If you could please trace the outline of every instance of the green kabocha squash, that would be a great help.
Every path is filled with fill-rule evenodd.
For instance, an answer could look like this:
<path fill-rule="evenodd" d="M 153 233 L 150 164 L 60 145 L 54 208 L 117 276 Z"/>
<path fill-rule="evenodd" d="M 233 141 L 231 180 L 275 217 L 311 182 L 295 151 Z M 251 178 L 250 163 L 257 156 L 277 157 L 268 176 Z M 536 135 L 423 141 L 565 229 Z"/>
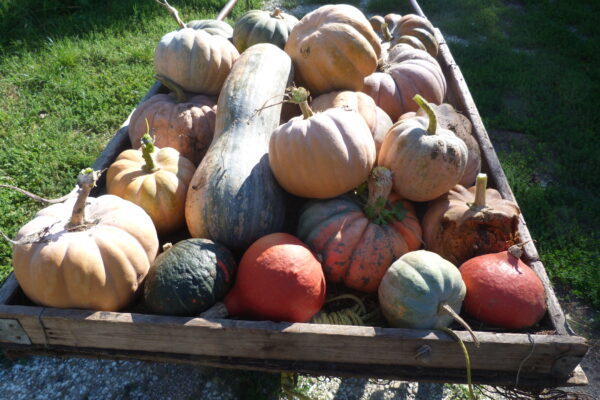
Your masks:
<path fill-rule="evenodd" d="M 271 43 L 283 49 L 294 26 L 298 23 L 298 19 L 290 14 L 283 13 L 278 7 L 272 12 L 257 10 L 250 10 L 237 21 L 234 27 L 232 41 L 240 53 L 256 43 Z"/>
<path fill-rule="evenodd" d="M 275 45 L 264 43 L 253 46 L 243 53 L 235 64 L 223 87 L 218 103 L 218 110 L 213 141 L 192 179 L 186 200 L 186 219 L 188 228 L 192 236 L 206 238 L 222 243 L 234 252 L 242 252 L 259 238 L 282 229 L 285 215 L 284 193 L 272 175 L 267 153 L 271 134 L 279 124 L 281 105 L 265 106 L 278 102 L 283 96 L 292 76 L 292 65 L 290 57 Z"/>
<path fill-rule="evenodd" d="M 206 310 L 222 299 L 232 286 L 237 268 L 234 257 L 228 249 L 221 245 L 206 239 L 188 239 L 179 242 L 166 250 L 157 257 L 146 277 L 144 288 L 144 303 L 152 313 L 170 315 L 196 315 Z"/>
<path fill-rule="evenodd" d="M 379 302 L 383 314 L 390 325 L 396 327 L 423 329 L 435 329 L 449 326 L 454 317 L 448 313 L 450 307 L 458 315 L 466 293 L 466 287 L 456 266 L 435 253 L 424 250 L 418 250 L 407 253 L 394 262 L 386 272 L 381 281 L 378 291 Z"/>

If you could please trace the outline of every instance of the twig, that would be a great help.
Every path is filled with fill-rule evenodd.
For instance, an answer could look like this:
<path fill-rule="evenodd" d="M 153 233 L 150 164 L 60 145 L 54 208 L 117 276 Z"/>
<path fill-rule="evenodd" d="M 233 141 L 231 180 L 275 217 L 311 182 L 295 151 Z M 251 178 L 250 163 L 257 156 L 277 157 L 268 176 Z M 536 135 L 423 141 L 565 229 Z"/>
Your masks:
<path fill-rule="evenodd" d="M 77 193 L 77 189 L 75 189 L 71 192 L 66 195 L 59 198 L 53 199 L 47 199 L 34 194 L 18 187 L 10 185 L 4 184 L 0 184 L 0 188 L 5 188 L 14 190 L 19 192 L 27 196 L 33 200 L 39 202 L 47 203 L 50 204 L 54 204 L 63 202 L 68 199 L 72 197 Z"/>

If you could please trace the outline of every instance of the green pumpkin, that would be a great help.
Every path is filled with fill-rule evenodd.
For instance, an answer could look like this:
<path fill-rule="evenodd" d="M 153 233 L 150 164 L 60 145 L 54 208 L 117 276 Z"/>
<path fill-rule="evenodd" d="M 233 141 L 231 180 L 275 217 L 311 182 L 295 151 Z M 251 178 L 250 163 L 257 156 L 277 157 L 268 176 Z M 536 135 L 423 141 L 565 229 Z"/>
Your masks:
<path fill-rule="evenodd" d="M 219 20 L 209 19 L 207 20 L 194 20 L 187 23 L 186 27 L 198 30 L 203 30 L 208 33 L 212 35 L 216 35 L 221 36 L 231 41 L 233 34 L 233 28 L 227 22 Z"/>
<path fill-rule="evenodd" d="M 234 26 L 232 42 L 240 53 L 256 43 L 271 43 L 283 49 L 294 26 L 298 23 L 298 19 L 291 15 L 281 12 L 277 7 L 273 12 L 254 10 L 249 11 L 240 18 Z"/>
<path fill-rule="evenodd" d="M 169 315 L 196 315 L 206 310 L 223 298 L 232 286 L 237 267 L 234 258 L 228 249 L 221 245 L 206 239 L 188 239 L 179 242 L 158 256 L 152 266 L 146 278 L 144 286 L 144 302 L 147 308 L 153 313 Z"/>
<path fill-rule="evenodd" d="M 462 302 L 466 294 L 466 288 L 459 271 L 453 264 L 435 253 L 424 250 L 419 250 L 407 253 L 394 262 L 384 275 L 378 290 L 379 301 L 382 312 L 390 325 L 394 327 L 421 329 L 437 329 L 449 326 L 454 318 L 442 307 L 447 304 L 458 314 L 461 308 Z"/>

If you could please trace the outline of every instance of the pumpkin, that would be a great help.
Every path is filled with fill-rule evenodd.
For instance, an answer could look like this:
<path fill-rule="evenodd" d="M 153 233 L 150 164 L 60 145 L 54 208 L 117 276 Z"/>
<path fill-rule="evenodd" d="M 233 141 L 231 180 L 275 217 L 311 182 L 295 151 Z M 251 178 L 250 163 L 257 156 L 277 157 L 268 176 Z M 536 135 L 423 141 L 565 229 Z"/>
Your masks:
<path fill-rule="evenodd" d="M 233 284 L 237 267 L 234 257 L 228 249 L 221 245 L 206 239 L 197 239 L 193 238 L 180 241 L 173 246 L 166 246 L 166 250 L 157 257 L 149 271 L 144 284 L 144 305 L 153 313 L 169 315 L 185 315 L 194 316 L 206 310 L 222 299 L 229 290 Z"/>
<path fill-rule="evenodd" d="M 524 329 L 532 326 L 539 322 L 546 312 L 545 291 L 543 284 L 535 272 L 518 258 L 512 255 L 510 250 L 496 253 L 482 255 L 472 258 L 461 265 L 459 269 L 467 288 L 467 293 L 464 304 L 465 311 L 476 319 L 489 324 L 508 329 Z"/>
<path fill-rule="evenodd" d="M 516 237 L 520 210 L 516 203 L 503 199 L 499 192 L 494 189 L 486 189 L 487 178 L 486 174 L 480 174 L 477 179 L 477 184 L 468 189 L 460 185 L 455 186 L 450 192 L 429 203 L 423 218 L 423 229 L 425 245 L 428 250 L 435 252 L 457 265 L 461 264 L 470 258 L 483 254 L 507 250 L 510 241 Z"/>
<path fill-rule="evenodd" d="M 298 23 L 298 19 L 292 15 L 281 12 L 280 8 L 276 8 L 273 12 L 258 10 L 251 10 L 238 19 L 234 27 L 233 35 L 232 39 L 233 43 L 240 53 L 244 51 L 249 47 L 258 43 L 271 43 L 282 49 L 284 48 L 293 27 Z"/>
<path fill-rule="evenodd" d="M 237 316 L 251 319 L 294 322 L 308 322 L 321 308 L 325 302 L 326 284 L 320 262 L 303 242 L 294 236 L 286 233 L 274 233 L 263 237 L 250 246 L 240 260 L 237 277 L 233 288 L 224 298 L 223 303 L 201 315 L 206 318 L 213 317 Z"/>
<path fill-rule="evenodd" d="M 189 28 L 203 30 L 212 35 L 218 35 L 230 40 L 233 33 L 233 28 L 226 21 L 212 19 L 204 20 L 194 20 L 184 24 L 179 15 L 178 10 L 173 7 L 165 0 L 155 0 L 167 10 L 181 28 Z"/>
<path fill-rule="evenodd" d="M 435 29 L 429 20 L 423 17 L 419 16 L 415 14 L 406 14 L 399 19 L 390 17 L 390 20 L 394 20 L 392 32 L 393 36 L 398 37 L 404 35 L 409 34 L 416 29 L 422 29 L 428 32 L 432 35 L 435 35 Z"/>
<path fill-rule="evenodd" d="M 128 132 L 132 147 L 138 149 L 141 145 L 141 139 L 147 129 L 148 123 L 150 132 L 154 138 L 156 146 L 160 148 L 170 147 L 180 152 L 182 156 L 198 165 L 204 156 L 213 138 L 216 115 L 216 104 L 214 98 L 203 95 L 196 95 L 188 99 L 181 87 L 165 77 L 157 76 L 156 78 L 173 91 L 173 95 L 158 94 L 151 97 L 134 110 L 129 123 Z"/>
<path fill-rule="evenodd" d="M 364 86 L 362 91 L 372 97 L 378 106 L 388 113 L 392 121 L 397 121 L 402 114 L 412 111 L 417 111 L 418 105 L 411 99 L 417 94 L 436 104 L 440 104 L 444 99 L 447 87 L 444 75 L 437 61 L 424 51 L 413 48 L 407 45 L 398 44 L 389 51 L 387 63 L 382 67 L 381 72 L 375 72 L 364 79 Z"/>
<path fill-rule="evenodd" d="M 392 180 L 390 171 L 381 167 L 375 167 L 369 176 L 368 183 L 369 195 L 365 205 L 355 199 L 345 196 L 330 200 L 311 202 L 305 207 L 298 222 L 297 235 L 304 242 L 317 254 L 322 261 L 324 273 L 328 282 L 341 283 L 350 288 L 366 292 L 376 292 L 382 277 L 391 264 L 403 254 L 418 249 L 421 244 L 421 227 L 410 202 L 400 200 L 397 195 L 391 193 Z"/>
<path fill-rule="evenodd" d="M 375 144 L 368 126 L 363 117 L 356 111 L 350 109 L 332 108 L 320 113 L 313 113 L 307 102 L 308 92 L 302 88 L 294 90 L 292 97 L 300 105 L 304 116 L 293 118 L 273 131 L 269 145 L 269 162 L 274 175 L 281 186 L 288 192 L 298 196 L 312 198 L 331 198 L 350 190 L 365 181 L 374 164 L 376 155 Z"/>
<path fill-rule="evenodd" d="M 154 66 L 156 74 L 164 76 L 182 87 L 185 91 L 210 95 L 218 95 L 225 80 L 228 76 L 234 62 L 239 56 L 237 49 L 224 37 L 210 34 L 204 31 L 190 28 L 185 28 L 168 33 L 161 38 L 154 52 Z"/>
<path fill-rule="evenodd" d="M 393 263 L 382 278 L 378 291 L 379 303 L 383 314 L 390 326 L 395 327 L 421 329 L 435 329 L 449 326 L 454 317 L 451 310 L 458 315 L 467 290 L 460 273 L 454 265 L 435 253 L 424 250 L 418 250 L 405 254 Z"/>
<path fill-rule="evenodd" d="M 467 148 L 463 141 L 450 131 L 439 127 L 437 123 L 436 115 L 427 102 L 418 94 L 414 99 L 427 113 L 430 118 L 417 117 L 397 122 L 386 135 L 378 157 L 378 165 L 385 166 L 392 171 L 394 179 L 393 190 L 402 197 L 414 201 L 427 201 L 435 199 L 448 191 L 457 184 L 463 175 L 467 159 Z"/>
<path fill-rule="evenodd" d="M 257 239 L 269 233 L 280 231 L 283 225 L 285 212 L 284 194 L 272 175 L 267 154 L 271 132 L 278 126 L 282 105 L 264 107 L 275 98 L 283 96 L 292 76 L 292 64 L 288 55 L 273 44 L 256 44 L 245 51 L 235 65 L 224 86 L 219 99 L 214 140 L 191 180 L 186 200 L 186 222 L 192 236 L 206 238 L 221 243 L 234 252 L 242 252 Z"/>
<path fill-rule="evenodd" d="M 440 105 L 430 104 L 437 117 L 437 121 L 440 127 L 451 130 L 457 136 L 465 142 L 468 150 L 467 164 L 464 172 L 459 184 L 467 187 L 474 184 L 477 176 L 481 170 L 481 153 L 479 145 L 477 141 L 472 134 L 472 125 L 469 119 L 464 115 L 455 110 L 453 106 L 446 103 Z M 415 115 L 426 116 L 425 110 L 419 109 Z"/>
<path fill-rule="evenodd" d="M 392 32 L 398 24 L 402 18 L 402 15 L 394 13 L 390 13 L 384 16 L 384 20 L 387 25 L 388 29 Z"/>
<path fill-rule="evenodd" d="M 98 172 L 88 169 L 82 171 L 78 178 L 79 190 L 77 198 L 71 198 L 62 203 L 54 204 L 38 212 L 35 217 L 18 231 L 13 249 L 13 265 L 16 278 L 27 297 L 36 303 L 46 307 L 75 308 L 109 311 L 118 311 L 132 302 L 158 250 L 158 237 L 151 219 L 142 208 L 117 196 L 109 195 L 92 198 L 89 194 L 99 176 Z"/>
<path fill-rule="evenodd" d="M 347 4 L 325 5 L 305 15 L 293 29 L 285 46 L 285 50 L 293 60 L 294 64 L 297 83 L 316 95 L 336 90 L 361 90 L 363 85 L 363 79 L 375 71 L 381 51 L 379 39 L 371 27 L 368 20 L 360 10 Z"/>
<path fill-rule="evenodd" d="M 140 150 L 129 149 L 122 152 L 110 166 L 107 173 L 107 192 L 132 202 L 143 208 L 151 218 L 159 235 L 171 234 L 185 227 L 185 201 L 189 183 L 196 169 L 193 163 L 180 155 L 178 151 L 168 147 L 160 149 L 154 146 L 152 139 L 147 133 L 142 140 L 143 144 Z"/>
<path fill-rule="evenodd" d="M 377 107 L 373 99 L 369 96 L 362 92 L 344 91 L 336 91 L 323 94 L 312 100 L 311 105 L 311 109 L 317 112 L 321 112 L 333 107 L 351 109 L 357 111 L 365 120 L 371 132 L 376 144 L 376 151 L 378 151 L 384 136 L 393 124 L 391 120 L 384 111 Z"/>

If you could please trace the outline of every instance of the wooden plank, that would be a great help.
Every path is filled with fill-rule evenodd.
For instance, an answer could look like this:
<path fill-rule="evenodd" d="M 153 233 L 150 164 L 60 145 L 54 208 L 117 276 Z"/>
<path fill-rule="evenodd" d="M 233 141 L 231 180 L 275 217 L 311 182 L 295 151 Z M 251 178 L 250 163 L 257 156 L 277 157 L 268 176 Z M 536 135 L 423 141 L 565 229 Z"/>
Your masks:
<path fill-rule="evenodd" d="M 139 360 L 153 362 L 164 362 L 246 370 L 259 370 L 269 372 L 295 372 L 309 375 L 390 379 L 426 382 L 453 383 L 466 383 L 466 374 L 464 369 L 441 369 L 410 366 L 371 364 L 366 369 L 364 364 L 332 362 L 322 362 L 295 360 L 268 360 L 253 358 L 201 356 L 185 354 L 133 351 L 115 351 L 107 349 L 100 349 L 77 347 L 55 346 L 45 348 L 37 346 L 11 346 L 5 349 L 11 359 L 33 355 L 42 355 L 60 357 L 79 357 L 97 359 L 112 359 Z M 534 372 L 524 372 L 519 374 L 518 387 L 582 386 L 588 384 L 585 374 L 580 373 L 581 368 L 577 367 L 571 376 L 560 378 Z M 492 385 L 515 385 L 517 381 L 515 372 L 480 371 L 476 369 L 473 373 L 473 382 Z"/>
<path fill-rule="evenodd" d="M 213 356 L 257 358 L 275 360 L 280 359 L 367 364 L 430 366 L 460 369 L 464 364 L 463 355 L 457 343 L 443 332 L 437 331 L 350 326 L 281 323 L 229 320 L 214 320 L 137 314 L 45 309 L 41 317 L 50 345 L 191 354 Z M 476 350 L 467 332 L 457 332 L 469 348 L 473 369 L 504 371 L 535 371 L 539 373 L 551 373 L 555 362 L 569 355 L 571 364 L 584 356 L 588 348 L 586 340 L 579 337 L 543 335 L 506 334 L 478 332 L 481 347 Z M 415 359 L 416 350 L 424 345 L 430 346 L 430 358 L 423 360 Z"/>
<path fill-rule="evenodd" d="M 31 343 L 39 345 L 47 345 L 46 337 L 40 317 L 43 311 L 43 307 L 35 307 L 15 305 L 0 305 L 0 319 L 13 319 L 18 321 L 23 329 L 26 333 Z M 0 340 L 3 345 L 5 343 Z"/>
<path fill-rule="evenodd" d="M 480 146 L 484 163 L 493 184 L 505 198 L 516 202 L 514 195 L 476 107 L 465 80 L 458 66 L 451 55 L 448 45 L 439 29 L 436 29 L 436 37 L 440 43 L 438 59 L 452 89 L 451 95 L 456 98 L 457 106 L 471 121 L 473 125 L 473 134 Z M 549 317 L 555 330 L 562 335 L 568 335 L 574 333 L 568 324 L 543 264 L 539 260 L 539 256 L 531 237 L 524 218 L 521 213 L 519 220 L 518 230 L 521 241 L 526 242 L 523 259 L 537 274 L 542 281 L 546 290 L 546 297 Z"/>

